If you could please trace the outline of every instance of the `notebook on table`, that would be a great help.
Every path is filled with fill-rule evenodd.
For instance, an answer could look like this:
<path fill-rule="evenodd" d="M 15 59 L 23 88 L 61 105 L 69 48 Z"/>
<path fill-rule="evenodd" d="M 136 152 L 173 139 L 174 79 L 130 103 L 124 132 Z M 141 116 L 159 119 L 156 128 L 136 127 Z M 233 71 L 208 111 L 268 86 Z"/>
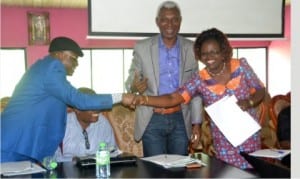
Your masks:
<path fill-rule="evenodd" d="M 111 165 L 122 164 L 135 164 L 137 159 L 138 158 L 134 155 L 129 153 L 122 153 L 118 155 L 110 158 L 110 163 Z M 80 157 L 76 157 L 75 160 L 75 164 L 80 167 L 84 167 L 95 166 L 96 162 L 96 160 L 95 155 L 89 155 L 91 156 Z"/>
<path fill-rule="evenodd" d="M 265 158 L 260 157 L 252 156 L 244 152 L 239 153 L 252 165 L 255 170 L 261 177 L 266 178 L 290 178 L 291 173 L 289 168 L 283 165 L 277 163 L 273 163 L 264 159 Z"/>
<path fill-rule="evenodd" d="M 18 161 L 14 162 L 6 162 L 0 163 L 0 171 L 1 175 L 6 176 L 4 177 L 19 176 L 33 174 L 37 173 L 41 173 L 46 172 L 46 169 L 43 168 L 37 164 L 30 161 Z M 1 177 L 2 179 L 2 176 Z"/>

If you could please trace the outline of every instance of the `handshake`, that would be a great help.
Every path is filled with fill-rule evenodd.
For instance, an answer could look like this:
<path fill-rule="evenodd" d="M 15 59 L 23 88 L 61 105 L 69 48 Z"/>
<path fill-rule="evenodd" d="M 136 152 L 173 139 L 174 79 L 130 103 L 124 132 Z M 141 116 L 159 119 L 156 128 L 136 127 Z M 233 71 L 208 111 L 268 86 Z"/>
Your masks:
<path fill-rule="evenodd" d="M 127 106 L 133 109 L 135 109 L 137 105 L 146 105 L 148 102 L 148 96 L 147 96 L 132 94 L 128 93 L 130 94 L 123 94 L 122 97 L 122 104 L 125 106 Z"/>

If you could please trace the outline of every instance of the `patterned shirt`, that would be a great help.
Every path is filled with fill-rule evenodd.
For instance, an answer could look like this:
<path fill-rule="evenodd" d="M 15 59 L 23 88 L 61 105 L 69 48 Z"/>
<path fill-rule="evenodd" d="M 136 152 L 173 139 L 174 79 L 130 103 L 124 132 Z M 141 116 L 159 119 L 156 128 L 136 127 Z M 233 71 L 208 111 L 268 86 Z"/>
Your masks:
<path fill-rule="evenodd" d="M 198 74 L 194 75 L 192 79 L 185 83 L 179 90 L 179 91 L 185 100 L 186 103 L 189 102 L 192 97 L 196 95 L 200 95 L 203 100 L 204 106 L 208 106 L 223 98 L 224 96 L 228 96 L 235 95 L 237 99 L 248 99 L 255 90 L 260 89 L 264 87 L 263 83 L 262 83 L 244 58 L 239 59 L 231 59 L 230 63 L 231 69 L 231 76 L 229 81 L 225 85 L 217 83 L 209 74 L 205 68 L 201 70 Z M 211 119 L 210 122 L 213 139 L 213 144 L 216 151 L 216 157 L 228 163 L 240 168 L 251 168 L 253 167 L 238 153 L 242 151 L 251 152 L 260 149 L 261 144 L 260 141 L 260 132 L 256 133 L 239 146 L 235 147 L 228 141 L 215 124 Z M 256 108 L 251 108 L 247 110 L 250 115 L 258 122 L 260 117 Z"/>

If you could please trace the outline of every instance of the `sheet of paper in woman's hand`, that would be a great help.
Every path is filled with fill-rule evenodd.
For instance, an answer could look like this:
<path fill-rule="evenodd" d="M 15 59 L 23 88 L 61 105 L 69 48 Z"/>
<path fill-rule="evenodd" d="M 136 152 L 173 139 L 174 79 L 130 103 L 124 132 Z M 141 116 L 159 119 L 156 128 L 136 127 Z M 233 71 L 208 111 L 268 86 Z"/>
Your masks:
<path fill-rule="evenodd" d="M 226 96 L 218 101 L 207 107 L 205 109 L 211 118 L 221 131 L 230 143 L 235 147 L 241 144 L 256 132 L 261 129 L 260 125 L 256 122 L 248 112 L 244 111 L 237 105 L 237 98 L 233 95 L 231 96 Z"/>

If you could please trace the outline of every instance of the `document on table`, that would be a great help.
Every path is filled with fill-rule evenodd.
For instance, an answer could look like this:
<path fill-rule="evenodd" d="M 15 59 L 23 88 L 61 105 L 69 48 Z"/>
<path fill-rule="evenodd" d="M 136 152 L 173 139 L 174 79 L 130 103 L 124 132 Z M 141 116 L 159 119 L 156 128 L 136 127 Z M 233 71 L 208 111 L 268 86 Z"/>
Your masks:
<path fill-rule="evenodd" d="M 205 109 L 211 118 L 223 134 L 231 144 L 235 147 L 241 144 L 261 128 L 259 124 L 245 111 L 242 111 L 240 107 L 236 104 L 237 100 L 233 94 L 232 96 L 226 96 L 213 104 L 205 108 Z"/>
<path fill-rule="evenodd" d="M 251 153 L 249 153 L 249 155 L 257 157 L 263 157 L 274 158 L 279 159 L 284 157 L 289 154 L 290 154 L 290 150 L 276 149 L 260 149 L 262 150 L 258 150 Z"/>
<path fill-rule="evenodd" d="M 165 168 L 169 168 L 184 167 L 188 164 L 195 163 L 202 164 L 200 165 L 206 166 L 206 164 L 201 161 L 202 160 L 192 158 L 189 156 L 180 155 L 172 154 L 163 154 L 159 155 L 155 155 L 155 156 L 140 158 L 143 160 L 151 162 L 162 166 Z"/>
<path fill-rule="evenodd" d="M 36 164 L 29 161 L 21 161 L 19 162 L 7 162 L 1 163 L 1 175 L 6 176 L 10 176 L 23 175 L 37 173 L 46 172 L 46 169 L 43 168 Z"/>

